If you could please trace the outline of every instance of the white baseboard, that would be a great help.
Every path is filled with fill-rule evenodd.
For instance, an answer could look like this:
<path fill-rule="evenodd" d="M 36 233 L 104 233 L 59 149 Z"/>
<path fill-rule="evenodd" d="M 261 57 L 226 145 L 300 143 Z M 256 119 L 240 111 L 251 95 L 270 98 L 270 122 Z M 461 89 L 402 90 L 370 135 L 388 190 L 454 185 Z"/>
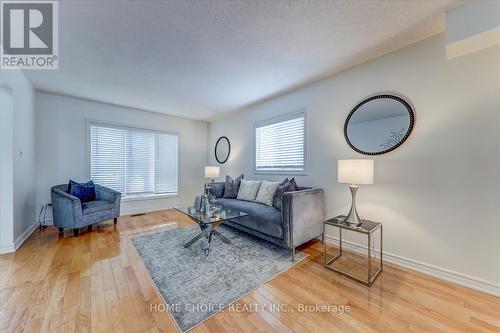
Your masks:
<path fill-rule="evenodd" d="M 6 245 L 0 246 L 0 255 L 7 254 L 15 252 L 15 249 L 14 244 L 8 244 L 10 245 Z"/>
<path fill-rule="evenodd" d="M 38 222 L 35 222 L 29 227 L 17 238 L 13 244 L 5 245 L 4 246 L 0 246 L 0 255 L 3 254 L 14 253 L 29 237 L 38 226 Z"/>
<path fill-rule="evenodd" d="M 15 250 L 16 250 L 25 242 L 38 226 L 38 222 L 35 222 L 29 227 L 15 240 L 14 245 Z"/>
<path fill-rule="evenodd" d="M 492 295 L 500 297 L 500 285 L 478 278 L 450 270 L 442 268 L 429 264 L 390 253 L 384 251 L 383 256 L 383 260 L 389 263 L 419 272 L 439 279 Z M 350 241 L 342 240 L 343 247 L 354 252 L 367 254 L 367 247 Z M 339 242 L 338 238 L 333 236 L 325 235 L 325 242 L 338 246 Z M 379 256 L 381 251 L 375 250 L 375 256 Z"/>
<path fill-rule="evenodd" d="M 149 206 L 148 208 L 130 209 L 122 208 L 120 212 L 120 216 L 132 215 L 137 214 L 147 213 L 164 210 L 174 208 L 174 206 L 168 205 L 170 206 L 161 205 L 158 205 L 154 206 Z M 174 205 L 176 206 L 181 206 L 193 204 L 193 202 L 189 202 L 191 203 L 180 203 Z"/>

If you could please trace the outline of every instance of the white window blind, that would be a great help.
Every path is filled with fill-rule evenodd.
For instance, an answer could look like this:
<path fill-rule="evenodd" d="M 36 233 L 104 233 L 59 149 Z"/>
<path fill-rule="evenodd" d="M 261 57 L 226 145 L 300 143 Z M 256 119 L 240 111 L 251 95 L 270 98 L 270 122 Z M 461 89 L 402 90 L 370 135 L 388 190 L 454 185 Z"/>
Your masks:
<path fill-rule="evenodd" d="M 121 192 L 124 197 L 143 196 L 162 194 L 176 194 L 178 190 L 178 135 L 164 132 L 138 129 L 101 124 L 90 123 L 91 157 L 91 177 L 96 183 Z"/>
<path fill-rule="evenodd" d="M 277 119 L 263 122 L 256 124 L 255 131 L 255 167 L 256 171 L 267 171 L 302 172 L 306 170 L 305 149 L 305 113 L 302 112 Z"/>

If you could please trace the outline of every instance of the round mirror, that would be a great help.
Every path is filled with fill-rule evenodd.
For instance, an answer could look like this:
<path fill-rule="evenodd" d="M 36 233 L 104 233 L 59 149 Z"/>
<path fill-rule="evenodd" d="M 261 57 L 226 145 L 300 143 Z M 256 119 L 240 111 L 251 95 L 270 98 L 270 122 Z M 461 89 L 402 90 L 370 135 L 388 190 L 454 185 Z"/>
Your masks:
<path fill-rule="evenodd" d="M 344 130 L 344 135 L 351 148 L 360 153 L 368 155 L 377 155 L 386 153 L 397 148 L 407 139 L 411 132 L 414 124 L 414 114 L 412 108 L 406 101 L 399 97 L 391 95 L 378 95 L 366 99 L 357 105 L 350 113 L 345 121 Z"/>
<path fill-rule="evenodd" d="M 230 153 L 230 143 L 228 138 L 224 136 L 221 136 L 217 141 L 215 147 L 215 157 L 218 163 L 222 164 L 226 162 L 229 157 Z"/>

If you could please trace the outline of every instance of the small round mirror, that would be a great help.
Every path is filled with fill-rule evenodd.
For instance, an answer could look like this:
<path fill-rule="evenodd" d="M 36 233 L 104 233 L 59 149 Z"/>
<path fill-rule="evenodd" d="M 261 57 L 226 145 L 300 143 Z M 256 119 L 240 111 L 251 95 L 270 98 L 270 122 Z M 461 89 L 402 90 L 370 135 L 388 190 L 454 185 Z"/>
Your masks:
<path fill-rule="evenodd" d="M 228 138 L 224 136 L 221 136 L 217 141 L 215 147 L 215 157 L 218 163 L 222 164 L 226 162 L 228 160 L 230 153 L 230 143 Z"/>
<path fill-rule="evenodd" d="M 391 95 L 377 95 L 364 100 L 355 107 L 347 117 L 344 127 L 344 135 L 348 144 L 357 152 L 368 155 L 377 155 L 386 153 L 395 149 L 401 145 L 409 136 L 414 125 L 414 114 L 412 108 L 406 101 L 399 97 Z"/>

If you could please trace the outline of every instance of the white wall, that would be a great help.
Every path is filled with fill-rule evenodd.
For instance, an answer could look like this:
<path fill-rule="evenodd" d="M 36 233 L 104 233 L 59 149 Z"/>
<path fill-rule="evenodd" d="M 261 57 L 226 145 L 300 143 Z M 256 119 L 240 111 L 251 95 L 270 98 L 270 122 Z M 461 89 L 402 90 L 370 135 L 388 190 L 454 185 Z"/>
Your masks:
<path fill-rule="evenodd" d="M 50 202 L 50 189 L 53 185 L 67 183 L 69 178 L 79 181 L 89 180 L 90 172 L 87 160 L 87 120 L 95 120 L 145 128 L 168 130 L 174 130 L 180 132 L 179 151 L 180 162 L 179 167 L 179 197 L 122 202 L 121 215 L 169 208 L 176 204 L 193 202 L 195 195 L 203 191 L 204 176 L 203 169 L 206 163 L 206 153 L 207 123 L 169 116 L 76 98 L 37 92 L 36 97 L 37 125 L 36 132 L 37 158 L 36 156 L 37 174 L 36 190 L 38 207 L 45 202 Z"/>
<path fill-rule="evenodd" d="M 1 72 L 1 80 L 4 84 L 12 89 L 12 96 L 13 114 L 11 118 L 12 124 L 12 156 L 5 156 L 8 159 L 12 158 L 12 186 L 13 236 L 14 246 L 18 247 L 31 232 L 35 225 L 35 153 L 34 123 L 35 119 L 34 108 L 34 91 L 31 84 L 20 70 L 5 70 Z M 2 109 L 2 113 L 8 111 Z"/>
<path fill-rule="evenodd" d="M 328 217 L 348 212 L 350 197 L 347 187 L 337 183 L 337 159 L 366 157 L 351 150 L 343 138 L 344 121 L 351 109 L 365 97 L 381 92 L 396 92 L 408 98 L 415 107 L 416 127 L 407 141 L 395 151 L 375 158 L 375 184 L 361 187 L 358 193 L 358 209 L 362 216 L 384 222 L 384 251 L 394 259 L 437 274 L 477 288 L 500 294 L 500 224 L 499 220 L 500 184 L 499 114 L 500 110 L 500 46 L 452 60 L 446 60 L 445 37 L 441 34 L 353 68 L 296 91 L 213 121 L 209 126 L 209 162 L 215 164 L 213 148 L 218 136 L 227 136 L 231 142 L 231 155 L 228 162 L 221 168 L 221 175 L 245 173 L 246 178 L 263 178 L 253 174 L 253 123 L 303 108 L 307 108 L 309 175 L 296 177 L 299 184 L 324 187 Z M 266 179 L 281 180 L 284 176 L 267 176 Z"/>
<path fill-rule="evenodd" d="M 0 86 L 0 176 L 0 182 L 2 189 L 0 192 L 0 253 L 5 253 L 14 251 L 13 246 L 14 242 L 13 237 L 13 125 L 13 96 L 12 89 L 3 83 L 6 86 Z"/>

